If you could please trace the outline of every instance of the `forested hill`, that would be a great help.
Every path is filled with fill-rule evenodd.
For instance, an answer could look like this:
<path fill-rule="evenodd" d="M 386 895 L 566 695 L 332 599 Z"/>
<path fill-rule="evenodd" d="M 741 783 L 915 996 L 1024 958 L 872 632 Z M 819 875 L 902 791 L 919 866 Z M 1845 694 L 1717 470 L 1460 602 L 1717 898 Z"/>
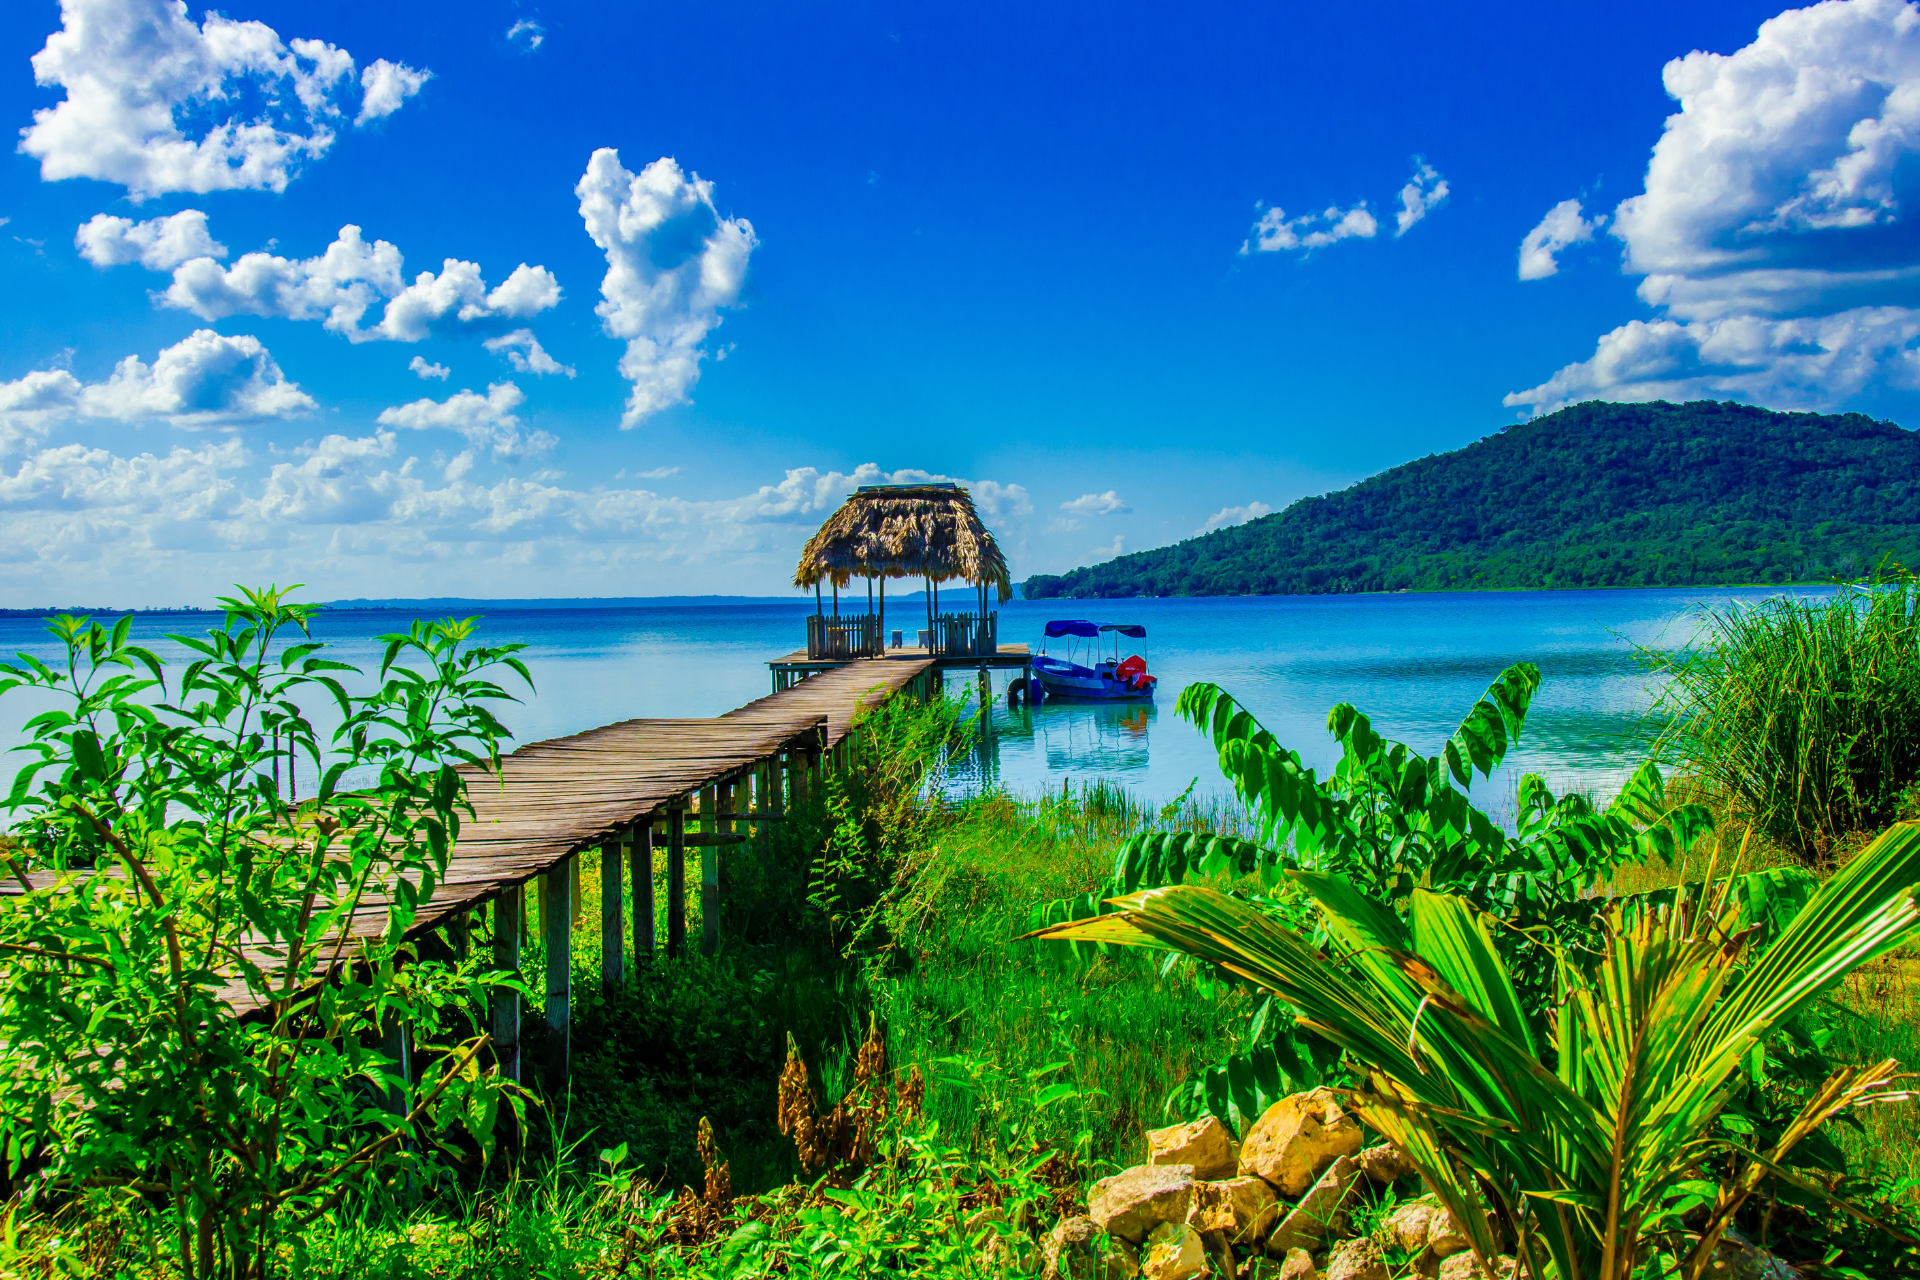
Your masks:
<path fill-rule="evenodd" d="M 1683 404 L 1584 403 L 1504 430 L 1457 451 L 1426 457 L 1249 523 L 1056 576 L 1036 575 L 1024 583 L 1027 598 L 1340 593 L 1358 591 L 1680 585 L 1823 580 L 1867 574 L 1886 557 L 1920 568 L 1920 434 L 1864 416 L 1778 413 L 1735 403 L 1702 401 Z"/>

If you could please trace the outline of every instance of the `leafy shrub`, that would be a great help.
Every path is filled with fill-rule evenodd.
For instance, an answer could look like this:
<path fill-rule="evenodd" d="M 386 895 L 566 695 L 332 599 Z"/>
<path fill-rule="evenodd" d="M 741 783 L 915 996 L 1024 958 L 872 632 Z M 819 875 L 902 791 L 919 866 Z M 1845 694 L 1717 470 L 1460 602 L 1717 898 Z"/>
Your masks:
<path fill-rule="evenodd" d="M 356 670 L 325 658 L 305 630 L 312 609 L 271 588 L 224 600 L 224 621 L 201 637 L 171 636 L 195 656 L 171 683 L 160 657 L 130 641 L 130 617 L 110 627 L 68 616 L 52 624 L 67 653 L 59 668 L 27 656 L 1 668 L 0 693 L 29 686 L 64 703 L 31 719 L 30 759 L 6 798 L 15 841 L 6 864 L 20 891 L 0 904 L 0 1129 L 9 1174 L 30 1203 L 55 1202 L 81 1188 L 115 1188 L 172 1205 L 182 1276 L 260 1275 L 283 1234 L 357 1188 L 420 1186 L 446 1169 L 444 1157 L 484 1151 L 507 1091 L 481 1058 L 488 1039 L 473 1024 L 491 986 L 472 966 L 420 958 L 403 936 L 443 874 L 466 807 L 461 765 L 492 767 L 503 731 L 486 704 L 509 696 L 489 675 L 500 664 L 527 675 L 510 647 L 467 647 L 471 623 L 419 624 L 389 637 L 373 692 L 355 695 L 341 682 Z M 296 805 L 282 794 L 278 772 L 298 754 L 321 776 L 316 795 Z M 340 721 L 325 743 L 298 700 L 315 694 Z"/>

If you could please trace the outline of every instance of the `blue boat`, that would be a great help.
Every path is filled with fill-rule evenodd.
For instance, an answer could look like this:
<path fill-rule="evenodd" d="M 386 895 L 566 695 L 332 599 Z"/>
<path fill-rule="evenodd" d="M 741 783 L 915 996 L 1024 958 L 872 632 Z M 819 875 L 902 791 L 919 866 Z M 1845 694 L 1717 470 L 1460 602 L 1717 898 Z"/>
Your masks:
<path fill-rule="evenodd" d="M 1157 678 L 1147 673 L 1146 658 L 1139 653 L 1120 658 L 1121 637 L 1144 640 L 1147 632 L 1141 624 L 1097 624 L 1084 620 L 1057 620 L 1046 623 L 1045 636 L 1049 639 L 1069 638 L 1069 657 L 1048 655 L 1044 641 L 1040 653 L 1031 660 L 1034 674 L 1047 699 L 1152 701 Z M 1105 656 L 1103 638 L 1112 638 L 1112 657 Z M 1082 641 L 1087 641 L 1086 665 L 1079 661 Z"/>

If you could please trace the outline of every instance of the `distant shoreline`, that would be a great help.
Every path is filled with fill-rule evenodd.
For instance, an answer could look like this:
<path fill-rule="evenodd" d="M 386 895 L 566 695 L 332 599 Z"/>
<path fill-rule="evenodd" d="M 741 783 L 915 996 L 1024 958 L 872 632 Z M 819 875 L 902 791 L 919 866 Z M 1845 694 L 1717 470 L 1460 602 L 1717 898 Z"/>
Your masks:
<path fill-rule="evenodd" d="M 488 599 L 460 597 L 430 598 L 356 599 L 319 602 L 325 612 L 369 612 L 442 613 L 451 612 L 603 610 L 702 607 L 809 606 L 813 601 L 798 594 L 778 597 L 713 595 L 691 596 Z M 1770 590 L 1842 587 L 1849 582 L 1828 579 L 1785 582 L 1744 582 L 1602 586 L 1549 585 L 1334 592 L 1198 595 L 1052 596 L 1030 601 L 1020 596 L 1013 602 L 1039 604 L 1045 600 L 1062 606 L 1094 603 L 1115 604 L 1139 600 L 1253 600 L 1416 595 L 1503 595 L 1557 592 L 1620 592 Z M 130 608 L 67 606 L 48 606 L 36 608 L 0 608 L 0 618 L 45 618 L 61 615 L 91 616 L 219 614 L 221 609 L 196 606 Z M 926 593 L 922 591 L 888 595 L 889 603 L 919 602 Z M 842 600 L 842 611 L 851 610 L 853 601 Z"/>

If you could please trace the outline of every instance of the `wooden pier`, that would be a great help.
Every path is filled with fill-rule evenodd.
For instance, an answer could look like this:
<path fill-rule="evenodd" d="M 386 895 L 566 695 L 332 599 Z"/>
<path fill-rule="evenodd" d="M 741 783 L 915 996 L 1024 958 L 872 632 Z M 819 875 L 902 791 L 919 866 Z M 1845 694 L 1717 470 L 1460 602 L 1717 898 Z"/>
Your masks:
<path fill-rule="evenodd" d="M 546 1073 L 556 1076 L 566 1070 L 573 999 L 572 940 L 578 858 L 597 855 L 600 869 L 601 971 L 609 985 L 651 958 L 664 928 L 666 953 L 680 955 L 687 945 L 687 852 L 697 849 L 705 949 L 718 944 L 721 849 L 749 841 L 764 823 L 781 821 L 823 784 L 824 770 L 849 763 L 856 715 L 902 694 L 927 699 L 939 688 L 934 660 L 923 657 L 852 661 L 717 718 L 631 719 L 566 737 L 529 743 L 501 758 L 498 774 L 463 766 L 473 813 L 465 818 L 442 880 L 419 910 L 408 936 L 421 938 L 443 928 L 453 940 L 467 939 L 477 912 L 490 912 L 494 965 L 518 973 L 528 885 L 539 882 L 545 947 Z M 511 1078 L 522 1079 L 520 996 L 505 992 L 490 1011 L 498 1061 Z M 386 929 L 388 899 L 368 897 L 348 922 L 349 937 L 378 936 Z M 408 1060 L 405 1027 L 390 1031 L 392 1057 Z M 656 857 L 665 859 L 666 902 L 655 902 Z M 58 873 L 36 872 L 27 879 L 36 886 L 58 879 Z M 230 991 L 236 1005 L 250 1000 L 242 983 Z M 20 892 L 15 883 L 0 880 L 0 897 Z"/>
<path fill-rule="evenodd" d="M 883 656 L 859 659 L 833 658 L 810 658 L 807 650 L 799 650 L 770 661 L 769 666 L 773 690 L 777 694 L 821 674 L 861 663 L 925 663 L 941 673 L 949 671 L 1020 670 L 1030 675 L 1031 651 L 1025 643 L 996 645 L 996 653 L 944 656 L 930 655 L 927 649 L 919 647 L 889 648 Z"/>

